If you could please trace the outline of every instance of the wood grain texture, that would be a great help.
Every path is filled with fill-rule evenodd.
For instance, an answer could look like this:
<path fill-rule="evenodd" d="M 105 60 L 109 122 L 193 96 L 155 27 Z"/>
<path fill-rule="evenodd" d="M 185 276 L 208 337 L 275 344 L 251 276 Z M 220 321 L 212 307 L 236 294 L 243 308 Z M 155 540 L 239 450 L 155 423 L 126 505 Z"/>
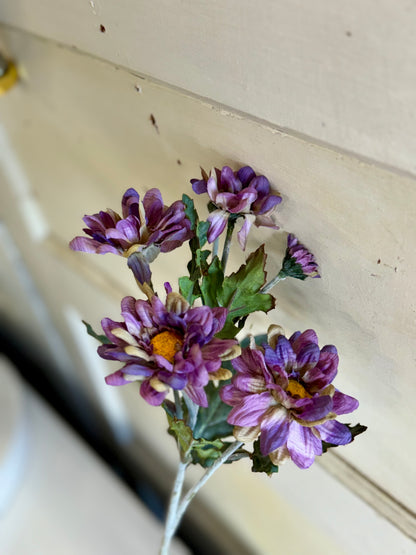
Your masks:
<path fill-rule="evenodd" d="M 115 3 L 110 0 L 41 0 L 34 5 L 31 0 L 15 0 L 0 3 L 0 21 L 55 40 L 204 97 L 274 124 L 377 161 L 412 173 L 416 172 L 415 156 L 416 50 L 414 30 L 416 23 L 416 5 L 408 0 L 353 0 L 346 2 L 327 0 L 308 2 L 301 0 L 265 0 L 257 4 L 246 0 L 157 0 L 120 0 Z"/>

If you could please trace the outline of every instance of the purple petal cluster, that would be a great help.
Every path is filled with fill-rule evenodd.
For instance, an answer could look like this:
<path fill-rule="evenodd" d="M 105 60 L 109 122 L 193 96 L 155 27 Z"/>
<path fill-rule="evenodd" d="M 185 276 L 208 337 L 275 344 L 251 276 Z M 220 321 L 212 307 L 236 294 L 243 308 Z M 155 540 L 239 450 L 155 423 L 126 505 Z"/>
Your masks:
<path fill-rule="evenodd" d="M 87 226 L 83 230 L 88 237 L 75 237 L 70 243 L 70 248 L 74 250 L 100 254 L 111 253 L 122 255 L 128 257 L 134 253 L 142 250 L 153 245 L 162 252 L 168 252 L 180 246 L 185 241 L 192 237 L 191 224 L 185 216 L 185 207 L 181 201 L 176 201 L 169 208 L 164 205 L 160 191 L 154 188 L 146 192 L 141 204 L 139 194 L 131 187 L 124 194 L 122 200 L 122 216 L 110 209 L 91 215 L 84 216 L 83 220 Z"/>
<path fill-rule="evenodd" d="M 253 223 L 257 226 L 265 226 L 278 229 L 271 216 L 276 206 L 283 200 L 279 195 L 271 194 L 270 184 L 267 178 L 261 175 L 257 176 L 253 169 L 247 165 L 235 172 L 228 166 L 224 166 L 221 170 L 214 168 L 208 178 L 204 171 L 202 180 L 192 179 L 191 181 L 194 192 L 198 194 L 207 193 L 210 199 L 217 209 L 212 212 L 208 218 L 210 225 L 208 232 L 208 242 L 213 242 L 224 230 L 230 214 L 237 215 L 244 217 L 244 223 L 238 234 L 238 240 L 243 251 L 246 245 L 248 233 Z"/>
<path fill-rule="evenodd" d="M 303 280 L 309 277 L 316 278 L 320 278 L 318 265 L 313 254 L 301 243 L 299 241 L 295 235 L 289 233 L 287 240 L 287 247 L 283 263 L 282 269 L 280 273 L 281 277 L 292 277 Z"/>
<path fill-rule="evenodd" d="M 273 463 L 277 465 L 290 457 L 299 468 L 308 468 L 314 461 L 315 456 L 322 454 L 322 441 L 337 445 L 344 445 L 352 440 L 350 429 L 335 419 L 339 415 L 349 413 L 358 407 L 357 400 L 336 390 L 332 383 L 338 368 L 338 356 L 336 348 L 330 344 L 319 349 L 316 333 L 312 330 L 294 333 L 288 340 L 276 325 L 269 328 L 269 343 L 262 348 L 247 348 L 232 363 L 236 372 L 231 384 L 224 387 L 220 394 L 223 401 L 233 407 L 227 419 L 234 427 L 234 436 L 241 441 L 255 440 L 260 435 L 260 449 L 264 457 L 268 455 Z"/>
<path fill-rule="evenodd" d="M 98 352 L 102 358 L 120 361 L 123 367 L 107 377 L 106 382 L 110 385 L 123 385 L 136 380 L 141 381 L 140 392 L 145 400 L 152 405 L 160 405 L 163 401 L 171 388 L 175 390 L 183 390 L 196 404 L 206 407 L 208 403 L 204 388 L 220 369 L 222 360 L 232 358 L 239 354 L 240 350 L 235 340 L 224 340 L 214 337 L 224 326 L 228 310 L 224 308 L 212 308 L 205 306 L 191 308 L 185 299 L 179 294 L 171 291 L 169 284 L 165 284 L 167 292 L 165 305 L 156 295 L 149 300 L 136 300 L 132 297 L 125 297 L 121 303 L 123 322 L 116 322 L 108 318 L 102 319 L 102 327 L 111 344 L 100 345 Z"/>

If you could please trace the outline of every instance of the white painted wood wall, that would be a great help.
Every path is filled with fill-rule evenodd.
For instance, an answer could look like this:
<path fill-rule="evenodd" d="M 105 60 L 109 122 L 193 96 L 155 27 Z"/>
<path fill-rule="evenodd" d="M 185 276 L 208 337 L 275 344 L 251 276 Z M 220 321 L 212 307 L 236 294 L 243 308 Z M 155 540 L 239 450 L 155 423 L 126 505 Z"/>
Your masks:
<path fill-rule="evenodd" d="M 317 255 L 324 279 L 282 283 L 273 319 L 291 331 L 314 326 L 322 343 L 336 343 L 342 356 L 337 386 L 361 400 L 356 417 L 370 429 L 352 445 L 327 456 L 308 473 L 287 466 L 272 480 L 253 475 L 243 463 L 221 470 L 201 496 L 256 553 L 376 553 L 414 553 L 416 496 L 415 399 L 416 197 L 415 176 L 416 4 L 405 0 L 319 1 L 311 3 L 284 0 L 260 2 L 167 0 L 155 2 L 67 0 L 17 1 L 0 4 L 0 50 L 13 56 L 20 65 L 21 83 L 0 99 L 1 259 L 0 309 L 46 360 L 56 360 L 63 380 L 80 380 L 96 405 L 103 407 L 116 435 L 125 442 L 129 420 L 142 438 L 173 465 L 176 457 L 173 442 L 166 438 L 164 417 L 141 402 L 134 387 L 117 390 L 106 388 L 101 377 L 110 370 L 94 354 L 94 346 L 78 323 L 82 317 L 97 327 L 102 316 L 118 317 L 120 297 L 137 293 L 122 260 L 69 252 L 67 242 L 81 230 L 81 216 L 109 206 L 117 209 L 124 189 L 159 187 L 167 204 L 190 190 L 188 182 L 202 167 L 249 164 L 267 175 L 284 197 L 278 220 L 283 230 L 295 232 Z M 265 240 L 271 273 L 278 268 L 285 238 L 261 229 L 251 237 L 247 251 Z M 158 285 L 180 276 L 176 253 L 157 258 Z M 252 318 L 253 331 L 268 324 L 268 317 Z M 153 113 L 158 129 L 149 120 Z"/>

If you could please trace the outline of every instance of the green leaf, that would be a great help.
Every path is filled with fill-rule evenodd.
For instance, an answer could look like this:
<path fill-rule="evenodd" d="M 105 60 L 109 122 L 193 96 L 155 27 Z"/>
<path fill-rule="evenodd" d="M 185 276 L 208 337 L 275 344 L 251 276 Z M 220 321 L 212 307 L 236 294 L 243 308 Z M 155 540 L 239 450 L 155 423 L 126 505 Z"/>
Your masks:
<path fill-rule="evenodd" d="M 191 306 L 192 306 L 195 300 L 201 296 L 201 295 L 198 283 L 193 281 L 187 276 L 183 276 L 178 279 L 179 287 L 181 295 L 186 299 Z"/>
<path fill-rule="evenodd" d="M 186 456 L 189 452 L 192 445 L 194 441 L 192 432 L 191 428 L 186 425 L 184 421 L 170 416 L 168 412 L 167 415 L 169 424 L 168 433 L 176 439 L 180 449 L 181 455 Z"/>
<path fill-rule="evenodd" d="M 260 334 L 262 335 L 258 335 L 254 336 L 254 338 L 256 346 L 262 346 L 265 342 L 266 344 L 268 339 L 267 334 Z M 250 342 L 250 337 L 248 336 L 241 340 L 240 345 L 242 349 L 243 349 L 249 346 Z"/>
<path fill-rule="evenodd" d="M 216 459 L 220 457 L 223 451 L 227 448 L 229 444 L 225 444 L 219 439 L 212 441 L 208 441 L 202 438 L 194 442 L 191 453 L 192 459 L 193 464 L 199 464 L 205 468 L 212 466 Z"/>
<path fill-rule="evenodd" d="M 308 276 L 304 273 L 303 268 L 301 264 L 297 263 L 296 259 L 286 256 L 283 262 L 282 268 L 279 274 L 282 278 L 291 277 L 296 279 L 305 280 Z"/>
<path fill-rule="evenodd" d="M 193 200 L 187 195 L 183 193 L 182 197 L 182 201 L 185 206 L 185 214 L 190 221 L 191 225 L 191 229 L 195 232 L 196 228 L 198 220 L 198 215 L 196 209 L 195 209 Z"/>
<path fill-rule="evenodd" d="M 211 251 L 207 250 L 203 250 L 197 249 L 195 255 L 196 253 L 196 263 L 199 267 L 202 275 L 204 275 L 208 272 L 209 268 L 209 266 L 207 262 L 207 259 L 211 253 Z"/>
<path fill-rule="evenodd" d="M 260 450 L 260 441 L 258 438 L 253 445 L 253 453 L 251 454 L 252 464 L 251 472 L 263 472 L 270 476 L 274 473 L 278 473 L 279 467 L 273 464 L 268 456 L 263 456 Z"/>
<path fill-rule="evenodd" d="M 112 342 L 104 335 L 100 335 L 95 332 L 90 324 L 83 320 L 82 321 L 82 322 L 85 326 L 88 334 L 103 344 L 109 344 Z"/>
<path fill-rule="evenodd" d="M 210 226 L 210 223 L 206 221 L 202 221 L 197 223 L 197 235 L 199 242 L 200 247 L 204 246 L 204 245 L 207 241 L 207 236 L 208 230 Z"/>
<path fill-rule="evenodd" d="M 232 435 L 233 427 L 227 421 L 228 415 L 232 407 L 223 403 L 219 395 L 219 389 L 211 382 L 204 388 L 208 399 L 208 407 L 200 407 L 194 430 L 194 438 L 203 438 L 207 440 L 222 438 Z"/>
<path fill-rule="evenodd" d="M 211 307 L 223 306 L 218 304 L 217 296 L 220 291 L 224 279 L 224 275 L 219 258 L 216 256 L 208 268 L 207 274 L 202 277 L 201 290 L 204 304 Z"/>
<path fill-rule="evenodd" d="M 225 278 L 222 287 L 217 293 L 217 301 L 220 306 L 228 307 L 229 311 L 224 329 L 216 336 L 220 338 L 227 338 L 234 337 L 240 330 L 235 324 L 242 318 L 256 311 L 260 311 L 267 312 L 275 306 L 274 298 L 268 294 L 263 294 L 259 292 L 260 288 L 265 284 L 266 278 L 264 268 L 266 260 L 266 256 L 264 250 L 264 244 L 254 252 L 250 254 L 245 264 L 240 267 L 238 271 Z"/>
<path fill-rule="evenodd" d="M 166 411 L 169 424 L 168 432 L 175 438 L 179 447 L 182 459 L 187 460 L 191 460 L 193 464 L 199 464 L 203 467 L 206 468 L 212 465 L 216 459 L 218 459 L 229 444 L 225 444 L 219 439 L 209 440 L 202 438 L 194 438 L 191 428 L 183 420 L 171 415 L 172 411 L 172 407 L 164 407 Z"/>
<path fill-rule="evenodd" d="M 358 423 L 354 426 L 349 425 L 351 424 L 346 424 L 350 431 L 352 436 L 352 438 L 351 442 L 354 441 L 354 438 L 359 435 L 363 433 L 367 430 L 367 427 Z M 338 447 L 338 445 L 329 443 L 322 441 L 322 445 L 323 453 L 325 453 L 329 448 Z"/>

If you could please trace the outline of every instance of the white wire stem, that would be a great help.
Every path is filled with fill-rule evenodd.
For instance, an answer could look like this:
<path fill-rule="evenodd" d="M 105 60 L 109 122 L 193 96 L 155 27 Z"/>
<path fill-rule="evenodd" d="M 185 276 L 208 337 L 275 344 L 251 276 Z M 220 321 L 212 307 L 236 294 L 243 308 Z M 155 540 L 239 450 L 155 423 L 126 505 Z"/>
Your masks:
<path fill-rule="evenodd" d="M 177 514 L 179 502 L 182 491 L 186 469 L 190 463 L 186 462 L 180 461 L 170 499 L 167 517 L 159 555 L 168 555 L 170 544 L 175 533 L 179 520 Z"/>
<path fill-rule="evenodd" d="M 233 453 L 243 445 L 244 442 L 236 441 L 227 448 L 226 450 L 205 473 L 202 477 L 184 496 L 177 509 L 175 526 L 177 527 L 187 508 L 190 503 L 197 493 L 208 480 L 216 471 L 219 467 L 229 459 Z"/>
<path fill-rule="evenodd" d="M 262 293 L 266 293 L 276 285 L 277 283 L 286 279 L 286 276 L 281 276 L 279 272 L 279 274 L 269 282 L 264 285 L 260 290 L 259 292 Z"/>

